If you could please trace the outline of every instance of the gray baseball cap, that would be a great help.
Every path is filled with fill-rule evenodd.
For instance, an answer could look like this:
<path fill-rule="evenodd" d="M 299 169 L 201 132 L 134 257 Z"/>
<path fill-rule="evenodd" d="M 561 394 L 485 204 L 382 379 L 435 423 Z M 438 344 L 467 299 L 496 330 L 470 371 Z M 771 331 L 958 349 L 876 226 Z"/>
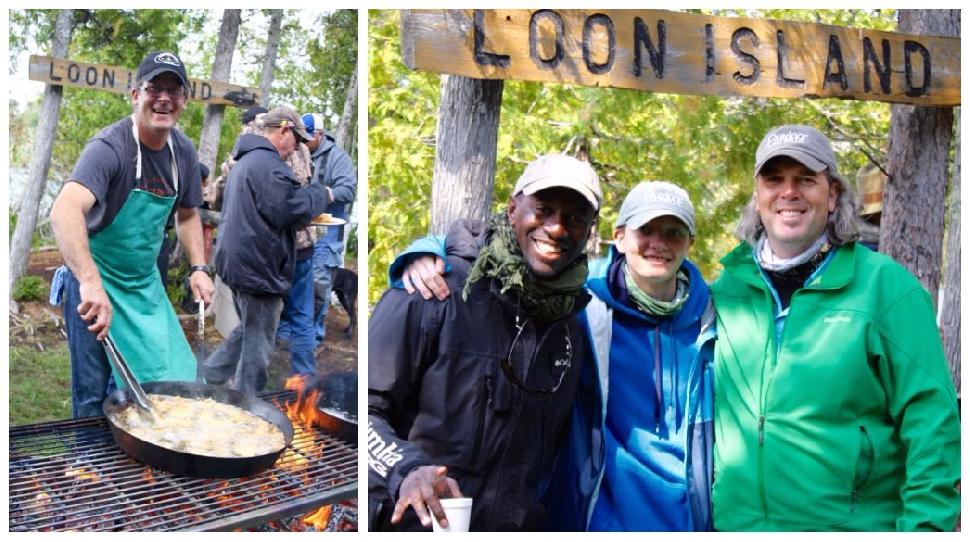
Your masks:
<path fill-rule="evenodd" d="M 766 134 L 760 143 L 756 152 L 755 176 L 759 173 L 762 168 L 769 160 L 778 156 L 787 156 L 796 160 L 817 173 L 828 169 L 831 176 L 846 184 L 845 178 L 838 172 L 836 158 L 828 138 L 815 128 L 803 125 L 784 125 L 773 129 Z"/>
<path fill-rule="evenodd" d="M 572 157 L 560 153 L 541 156 L 529 164 L 519 178 L 513 190 L 513 196 L 522 193 L 526 195 L 531 195 L 541 190 L 556 187 L 564 187 L 578 192 L 586 198 L 597 212 L 600 207 L 602 196 L 598 177 L 589 164 Z"/>
<path fill-rule="evenodd" d="M 285 106 L 279 106 L 260 116 L 260 120 L 264 126 L 275 127 L 273 126 L 290 127 L 304 143 L 312 138 L 306 131 L 301 118 L 293 109 Z"/>
<path fill-rule="evenodd" d="M 661 216 L 675 216 L 687 226 L 691 236 L 696 236 L 695 212 L 687 192 L 678 186 L 667 181 L 650 181 L 640 183 L 630 191 L 622 203 L 615 227 L 623 226 L 633 229 L 638 229 L 652 220 Z"/>

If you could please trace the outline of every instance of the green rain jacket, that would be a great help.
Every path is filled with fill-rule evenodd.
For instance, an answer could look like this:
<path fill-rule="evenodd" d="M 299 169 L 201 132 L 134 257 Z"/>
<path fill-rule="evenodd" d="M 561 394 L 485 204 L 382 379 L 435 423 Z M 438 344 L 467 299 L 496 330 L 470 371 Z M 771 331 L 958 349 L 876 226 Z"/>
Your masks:
<path fill-rule="evenodd" d="M 715 529 L 731 531 L 764 530 L 953 530 L 959 513 L 960 498 L 954 486 L 960 479 L 960 430 L 956 395 L 947 367 L 930 297 L 911 274 L 888 257 L 854 243 L 839 247 L 821 272 L 793 295 L 779 342 L 775 333 L 776 309 L 772 294 L 747 244 L 740 245 L 722 260 L 725 270 L 711 289 L 717 312 L 718 338 L 715 353 L 715 427 L 713 511 Z"/>

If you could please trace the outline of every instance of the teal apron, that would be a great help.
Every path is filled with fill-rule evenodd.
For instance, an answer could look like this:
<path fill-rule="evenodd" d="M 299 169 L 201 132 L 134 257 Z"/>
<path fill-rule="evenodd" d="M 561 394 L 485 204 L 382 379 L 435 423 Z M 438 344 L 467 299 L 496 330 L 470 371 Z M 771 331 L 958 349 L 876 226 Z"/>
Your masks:
<path fill-rule="evenodd" d="M 90 238 L 90 250 L 101 276 L 103 285 L 112 305 L 113 313 L 110 334 L 139 382 L 196 380 L 196 361 L 163 286 L 156 263 L 167 220 L 177 196 L 165 197 L 134 188 L 112 223 Z M 136 144 L 136 186 L 141 184 L 141 152 L 136 127 L 133 120 L 133 134 Z M 172 141 L 170 136 L 167 143 L 172 156 L 172 174 L 176 195 L 179 189 L 178 172 Z M 115 373 L 116 382 L 120 388 L 123 384 Z"/>

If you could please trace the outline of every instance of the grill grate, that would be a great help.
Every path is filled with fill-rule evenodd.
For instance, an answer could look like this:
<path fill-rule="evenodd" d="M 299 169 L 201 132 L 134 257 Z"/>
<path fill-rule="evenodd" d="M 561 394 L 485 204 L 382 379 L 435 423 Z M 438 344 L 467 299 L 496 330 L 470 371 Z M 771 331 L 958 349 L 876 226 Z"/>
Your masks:
<path fill-rule="evenodd" d="M 307 429 L 295 423 L 293 441 L 274 466 L 251 477 L 226 480 L 182 477 L 148 467 L 129 458 L 114 442 L 104 417 L 81 419 L 10 428 L 9 498 L 10 506 L 9 527 L 11 531 L 133 531 L 226 530 L 252 527 L 273 519 L 298 515 L 343 499 L 357 497 L 357 445 L 337 438 L 321 429 Z M 261 395 L 264 400 L 280 404 L 296 399 L 296 392 L 284 391 Z"/>

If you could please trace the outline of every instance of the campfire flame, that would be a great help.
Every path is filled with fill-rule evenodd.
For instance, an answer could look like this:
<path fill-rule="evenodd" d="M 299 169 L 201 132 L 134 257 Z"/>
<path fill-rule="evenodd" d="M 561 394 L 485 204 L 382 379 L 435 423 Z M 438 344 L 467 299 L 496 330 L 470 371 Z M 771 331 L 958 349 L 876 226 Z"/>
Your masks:
<path fill-rule="evenodd" d="M 332 505 L 325 505 L 314 512 L 304 517 L 301 521 L 306 525 L 311 525 L 318 531 L 325 531 L 328 525 L 332 512 Z"/>
<path fill-rule="evenodd" d="M 98 476 L 82 467 L 83 468 L 70 469 L 65 472 L 65 476 L 73 477 L 79 480 L 98 480 Z"/>
<path fill-rule="evenodd" d="M 321 390 L 308 385 L 310 380 L 300 375 L 296 375 L 286 380 L 284 385 L 285 389 L 297 391 L 297 397 L 295 401 L 288 402 L 284 407 L 287 416 L 294 424 L 294 447 L 300 454 L 287 451 L 289 459 L 293 460 L 292 465 L 294 469 L 303 468 L 307 463 L 306 457 L 323 454 L 323 446 L 315 446 L 308 440 L 299 438 L 307 429 L 315 427 L 334 430 L 333 422 L 324 416 L 317 406 L 321 395 Z M 325 531 L 332 514 L 332 505 L 326 505 L 308 514 L 302 518 L 302 523 L 313 527 L 318 531 Z"/>
<path fill-rule="evenodd" d="M 296 375 L 286 380 L 284 385 L 285 389 L 297 391 L 297 401 L 287 403 L 285 408 L 288 417 L 293 421 L 307 428 L 316 427 L 328 428 L 326 419 L 317 407 L 321 394 L 321 390 L 312 387 L 307 394 L 308 379 L 300 375 Z"/>

